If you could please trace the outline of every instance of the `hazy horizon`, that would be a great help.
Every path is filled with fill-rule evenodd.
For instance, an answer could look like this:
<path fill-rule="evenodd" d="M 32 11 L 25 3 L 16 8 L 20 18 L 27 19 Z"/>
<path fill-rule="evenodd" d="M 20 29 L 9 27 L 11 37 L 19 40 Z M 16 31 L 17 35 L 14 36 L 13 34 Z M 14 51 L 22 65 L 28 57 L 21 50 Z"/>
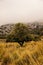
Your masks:
<path fill-rule="evenodd" d="M 24 23 L 28 22 L 41 21 L 43 21 L 43 0 L 0 0 L 0 25 L 5 24 L 11 23 L 22 22 L 26 22 Z"/>

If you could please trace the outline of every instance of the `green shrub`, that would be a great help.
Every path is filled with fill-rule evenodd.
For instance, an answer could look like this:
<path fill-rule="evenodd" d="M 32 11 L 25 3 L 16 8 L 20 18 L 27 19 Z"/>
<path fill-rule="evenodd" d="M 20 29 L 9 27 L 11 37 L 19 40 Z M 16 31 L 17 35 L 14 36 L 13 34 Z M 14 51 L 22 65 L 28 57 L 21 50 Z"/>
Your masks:
<path fill-rule="evenodd" d="M 39 40 L 39 38 L 40 38 L 38 34 L 32 34 L 30 33 L 28 28 L 27 25 L 21 23 L 17 23 L 17 25 L 16 23 L 11 33 L 9 33 L 11 34 L 7 36 L 6 42 L 18 42 L 22 47 L 24 43 L 25 42 L 34 40 L 32 41 L 35 41 Z"/>
<path fill-rule="evenodd" d="M 24 42 L 24 41 L 28 41 L 27 38 L 29 33 L 28 28 L 26 25 L 21 23 L 19 23 L 15 24 L 15 25 L 12 32 L 11 33 L 7 38 L 6 42 L 17 42 L 22 46 Z"/>

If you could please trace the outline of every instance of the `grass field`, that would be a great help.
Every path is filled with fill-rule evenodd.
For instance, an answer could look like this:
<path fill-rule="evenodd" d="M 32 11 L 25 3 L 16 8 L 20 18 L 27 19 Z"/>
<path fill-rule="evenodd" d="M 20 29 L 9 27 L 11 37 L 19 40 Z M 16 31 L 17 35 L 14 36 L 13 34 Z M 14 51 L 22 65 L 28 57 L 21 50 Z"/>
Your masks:
<path fill-rule="evenodd" d="M 24 44 L 22 48 L 18 43 L 7 43 L 3 41 L 0 41 L 0 65 L 43 65 L 43 41 L 39 41 L 35 42 L 33 41 L 25 43 Z"/>

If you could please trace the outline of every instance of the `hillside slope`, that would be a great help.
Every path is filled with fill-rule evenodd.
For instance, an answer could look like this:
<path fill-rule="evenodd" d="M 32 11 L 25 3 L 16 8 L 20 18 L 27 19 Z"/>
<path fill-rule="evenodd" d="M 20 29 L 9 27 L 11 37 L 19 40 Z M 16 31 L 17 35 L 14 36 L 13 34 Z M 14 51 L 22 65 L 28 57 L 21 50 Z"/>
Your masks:
<path fill-rule="evenodd" d="M 4 38 L 5 37 L 12 31 L 13 27 L 15 24 L 4 24 L 6 25 L 1 25 L 0 28 L 0 38 Z M 41 30 L 40 32 L 43 34 L 43 24 L 35 23 L 27 23 L 28 28 L 30 32 L 30 33 L 34 31 L 35 33 L 36 31 Z M 37 30 L 35 31 L 33 30 Z M 37 27 L 38 27 L 38 28 L 37 29 Z"/>
<path fill-rule="evenodd" d="M 8 24 L 0 26 L 0 37 L 4 37 L 10 33 L 14 25 L 15 24 Z"/>

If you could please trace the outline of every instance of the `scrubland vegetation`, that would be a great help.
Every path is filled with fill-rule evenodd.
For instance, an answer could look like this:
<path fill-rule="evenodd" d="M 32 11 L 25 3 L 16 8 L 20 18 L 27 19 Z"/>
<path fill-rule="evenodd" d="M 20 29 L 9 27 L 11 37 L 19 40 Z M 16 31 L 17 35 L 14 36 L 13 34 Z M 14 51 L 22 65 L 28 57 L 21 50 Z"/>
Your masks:
<path fill-rule="evenodd" d="M 14 25 L 11 31 L 11 28 L 9 32 L 6 36 L 6 34 L 3 34 L 2 30 L 1 32 L 2 32 L 0 35 L 0 65 L 43 65 L 43 25 L 39 26 L 38 24 L 36 27 L 36 25 L 33 27 L 34 26 L 30 27 L 26 25 L 21 23 L 17 23 L 16 25 L 15 23 L 15 27 Z"/>
<path fill-rule="evenodd" d="M 6 42 L 18 42 L 22 47 L 24 43 L 24 42 L 31 41 L 37 41 L 42 39 L 40 38 L 43 34 L 40 32 L 43 32 L 43 28 L 42 27 L 39 31 L 39 27 L 36 27 L 36 29 L 29 29 L 27 25 L 22 23 L 19 23 L 15 24 L 15 25 L 10 33 L 6 38 Z M 31 30 L 31 31 L 30 32 L 30 30 Z"/>

